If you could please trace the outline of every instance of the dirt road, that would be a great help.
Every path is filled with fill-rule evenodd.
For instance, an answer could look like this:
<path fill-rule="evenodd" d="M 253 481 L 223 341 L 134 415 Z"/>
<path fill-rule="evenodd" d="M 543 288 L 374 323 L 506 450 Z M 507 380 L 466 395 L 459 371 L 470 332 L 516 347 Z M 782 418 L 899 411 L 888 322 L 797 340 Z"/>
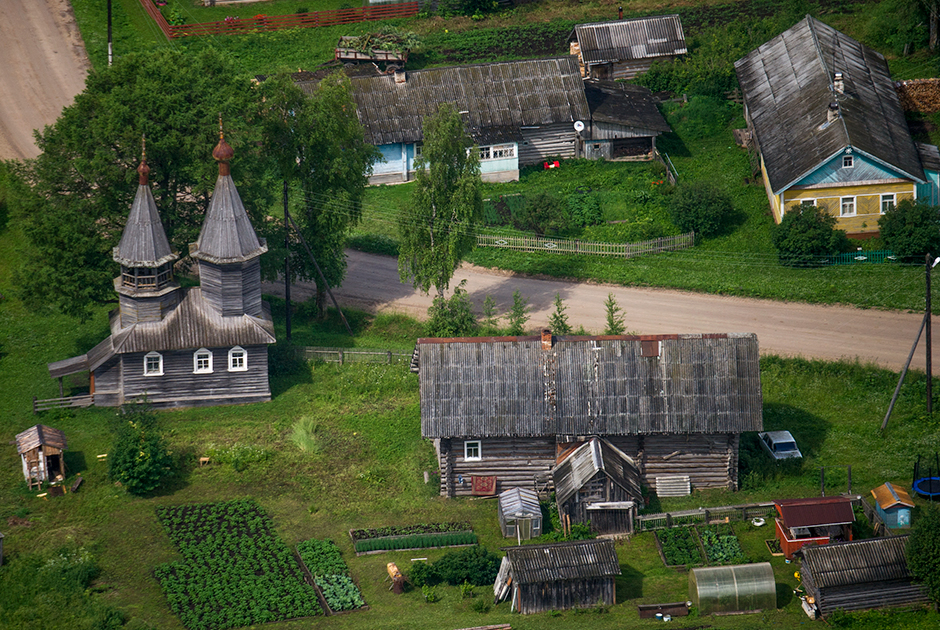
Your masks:
<path fill-rule="evenodd" d="M 72 103 L 74 98 L 83 88 L 90 65 L 68 0 L 0 0 L 0 142 L 0 159 L 18 159 L 34 157 L 40 153 L 33 140 L 33 131 L 55 122 L 64 107 Z"/>
<path fill-rule="evenodd" d="M 470 295 L 479 310 L 486 295 L 496 298 L 499 313 L 506 313 L 511 305 L 513 291 L 518 290 L 528 298 L 532 311 L 527 327 L 534 330 L 547 324 L 556 292 L 560 294 L 568 308 L 569 322 L 594 333 L 600 333 L 605 327 L 604 301 L 611 292 L 625 312 L 625 325 L 629 331 L 644 334 L 673 333 L 756 332 L 763 353 L 832 360 L 845 358 L 874 363 L 898 371 L 905 363 L 923 315 L 860 309 L 840 306 L 823 306 L 709 295 L 656 289 L 631 288 L 596 284 L 579 284 L 517 276 L 508 273 L 466 266 L 456 272 L 454 284 L 466 279 Z M 349 251 L 347 280 L 335 293 L 341 304 L 369 311 L 395 311 L 423 318 L 432 299 L 399 282 L 395 258 Z M 311 285 L 293 288 L 293 299 L 303 299 L 311 295 Z M 914 367 L 924 370 L 924 339 L 915 355 Z M 283 295 L 282 285 L 265 285 L 265 292 Z"/>

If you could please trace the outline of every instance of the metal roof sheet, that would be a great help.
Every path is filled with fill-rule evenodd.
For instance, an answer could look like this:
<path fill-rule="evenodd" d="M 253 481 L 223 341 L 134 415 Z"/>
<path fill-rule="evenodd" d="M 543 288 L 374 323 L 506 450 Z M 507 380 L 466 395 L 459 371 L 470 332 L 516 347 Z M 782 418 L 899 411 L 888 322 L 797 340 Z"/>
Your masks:
<path fill-rule="evenodd" d="M 918 153 L 911 137 L 884 57 L 814 18 L 807 16 L 804 20 L 756 49 L 734 64 L 747 109 L 773 192 L 777 195 L 848 146 L 898 171 L 901 176 L 923 182 L 925 177 Z M 829 103 L 838 103 L 839 117 L 833 122 L 827 122 Z M 839 93 L 834 85 L 835 73 L 843 73 L 844 91 Z"/>
<path fill-rule="evenodd" d="M 550 349 L 543 351 L 541 337 L 420 339 L 417 346 L 423 437 L 474 437 L 576 435 L 622 435 L 684 433 L 737 433 L 762 430 L 762 404 L 757 336 L 751 333 L 638 336 L 556 337 Z M 644 356 L 644 343 L 659 351 L 655 356 Z"/>
<path fill-rule="evenodd" d="M 911 507 L 915 506 L 909 494 L 901 487 L 888 482 L 870 491 L 874 498 L 882 509 L 888 509 L 900 505 Z"/>
<path fill-rule="evenodd" d="M 441 103 L 453 104 L 463 116 L 467 132 L 478 142 L 488 141 L 495 135 L 500 142 L 510 138 L 505 135 L 524 126 L 538 126 L 589 119 L 589 112 L 576 57 L 565 57 L 436 68 L 404 72 L 404 82 L 398 82 L 395 75 L 351 77 L 352 93 L 367 142 L 376 146 L 388 144 L 417 142 L 423 138 L 422 125 L 424 117 L 436 112 Z"/>
<path fill-rule="evenodd" d="M 634 498 L 638 499 L 642 497 L 639 471 L 634 461 L 624 453 L 605 440 L 597 438 L 593 438 L 573 451 L 551 471 L 556 492 L 556 500 L 558 504 L 563 504 L 598 473 L 602 472 Z"/>
<path fill-rule="evenodd" d="M 679 15 L 667 15 L 576 25 L 569 40 L 577 39 L 584 62 L 590 64 L 646 59 L 683 54 L 687 52 L 685 38 Z"/>
<path fill-rule="evenodd" d="M 17 452 L 21 454 L 32 450 L 40 446 L 50 446 L 63 451 L 67 445 L 65 437 L 62 431 L 41 424 L 37 424 L 16 435 Z"/>
<path fill-rule="evenodd" d="M 196 243 L 192 244 L 190 253 L 192 257 L 219 264 L 243 262 L 268 251 L 264 240 L 257 237 L 232 179 L 230 175 L 219 175 L 201 231 Z"/>
<path fill-rule="evenodd" d="M 846 586 L 890 580 L 911 579 L 908 567 L 905 553 L 908 536 L 891 536 L 817 546 L 804 546 L 801 571 L 810 573 L 813 583 L 820 588 Z"/>
<path fill-rule="evenodd" d="M 120 241 L 113 251 L 113 257 L 116 262 L 128 267 L 158 267 L 179 257 L 172 252 L 149 186 L 141 184 L 138 189 Z"/>
<path fill-rule="evenodd" d="M 807 527 L 814 527 L 847 524 L 855 521 L 851 498 L 846 497 L 820 497 L 816 498 L 774 500 L 786 528 Z"/>
<path fill-rule="evenodd" d="M 589 540 L 539 545 L 524 545 L 504 549 L 510 562 L 512 576 L 515 583 L 524 584 L 566 581 L 619 575 L 621 572 L 613 541 L 609 540 Z"/>

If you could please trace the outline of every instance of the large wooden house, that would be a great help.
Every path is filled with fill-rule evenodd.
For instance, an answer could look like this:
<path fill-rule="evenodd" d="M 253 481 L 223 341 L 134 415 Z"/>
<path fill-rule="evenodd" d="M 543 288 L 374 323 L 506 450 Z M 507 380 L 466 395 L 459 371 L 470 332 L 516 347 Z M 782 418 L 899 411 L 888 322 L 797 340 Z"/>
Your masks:
<path fill-rule="evenodd" d="M 808 15 L 802 21 L 737 61 L 735 67 L 742 92 L 750 137 L 759 157 L 765 188 L 775 220 L 780 223 L 787 212 L 806 205 L 824 208 L 850 236 L 864 237 L 878 235 L 878 220 L 886 209 L 906 199 L 939 200 L 940 158 L 936 147 L 914 143 L 884 56 Z"/>
<path fill-rule="evenodd" d="M 647 71 L 655 61 L 668 61 L 686 53 L 687 49 L 683 29 L 678 15 L 667 15 L 576 25 L 569 37 L 570 54 L 578 56 L 581 77 L 613 81 L 632 78 Z"/>
<path fill-rule="evenodd" d="M 84 371 L 90 372 L 90 388 L 95 406 L 116 406 L 143 399 L 155 407 L 198 406 L 269 401 L 267 345 L 275 341 L 271 311 L 261 298 L 260 255 L 268 250 L 264 241 L 255 234 L 230 174 L 231 147 L 222 138 L 212 154 L 219 163 L 219 174 L 199 238 L 189 249 L 198 266 L 200 286 L 183 289 L 174 278 L 173 267 L 178 255 L 171 250 L 149 187 L 149 170 L 145 157 L 139 168 L 139 186 L 122 237 L 112 256 L 122 269 L 114 284 L 121 306 L 110 314 L 111 335 L 84 355 L 49 364 L 50 375 L 55 378 Z"/>
<path fill-rule="evenodd" d="M 497 476 L 497 492 L 513 487 L 533 487 L 537 479 L 548 484 L 558 455 L 595 437 L 602 437 L 635 462 L 641 481 L 655 490 L 658 476 L 687 475 L 695 488 L 737 487 L 739 434 L 762 429 L 762 404 L 757 337 L 751 333 L 636 336 L 587 336 L 553 337 L 547 330 L 541 336 L 418 340 L 414 370 L 419 371 L 422 435 L 434 441 L 441 470 L 441 493 L 446 496 L 471 494 L 472 476 Z"/>

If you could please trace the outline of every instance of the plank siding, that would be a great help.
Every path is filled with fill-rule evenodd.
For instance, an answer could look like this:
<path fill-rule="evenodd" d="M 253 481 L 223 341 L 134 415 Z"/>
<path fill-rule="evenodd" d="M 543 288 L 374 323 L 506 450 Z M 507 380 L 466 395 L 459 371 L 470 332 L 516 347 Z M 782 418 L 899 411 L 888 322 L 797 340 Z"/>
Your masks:
<path fill-rule="evenodd" d="M 261 317 L 262 310 L 260 270 L 260 258 L 255 258 L 244 263 L 239 263 L 220 265 L 201 260 L 199 262 L 200 282 L 203 297 L 224 316 L 236 316 L 244 314 Z"/>
<path fill-rule="evenodd" d="M 570 122 L 566 122 L 543 125 L 536 128 L 522 128 L 521 133 L 524 141 L 519 145 L 519 165 L 537 164 L 552 158 L 560 158 L 564 159 L 578 157 L 577 133 L 573 127 L 574 119 Z M 583 120 L 586 124 L 589 120 Z"/>
<path fill-rule="evenodd" d="M 439 447 L 439 458 L 441 465 L 441 494 L 445 496 L 469 496 L 471 492 L 471 475 L 497 476 L 497 492 L 517 487 L 534 489 L 536 476 L 547 475 L 554 464 L 555 452 L 555 439 L 550 437 L 529 439 L 509 438 L 495 438 L 481 439 L 481 461 L 468 461 L 464 459 L 465 441 L 476 441 L 472 438 L 448 440 L 449 450 L 444 446 Z M 463 478 L 463 484 L 457 482 L 458 474 Z"/>
<path fill-rule="evenodd" d="M 614 579 L 610 577 L 548 583 L 524 584 L 517 586 L 519 609 L 520 614 L 531 614 L 554 610 L 566 610 L 576 608 L 588 608 L 600 604 L 611 605 L 616 603 Z"/>
<path fill-rule="evenodd" d="M 228 372 L 228 348 L 209 348 L 213 353 L 213 373 L 193 374 L 193 350 L 163 352 L 163 376 L 143 376 L 144 353 L 134 353 L 122 355 L 124 397 L 126 401 L 143 396 L 155 407 L 196 406 L 210 404 L 217 404 L 221 401 L 238 402 L 258 402 L 271 400 L 268 379 L 267 346 L 246 346 L 248 371 Z"/>
<path fill-rule="evenodd" d="M 150 297 L 119 295 L 121 323 L 122 327 L 130 326 L 138 323 L 151 322 L 157 322 L 161 320 L 180 303 L 180 290 L 172 290 L 161 295 Z"/>
<path fill-rule="evenodd" d="M 604 472 L 599 472 L 559 508 L 560 513 L 570 518 L 572 523 L 587 523 L 591 521 L 587 507 L 590 503 L 599 502 L 620 502 L 633 501 L 638 499 L 614 482 Z M 607 532 L 594 532 L 598 533 L 609 533 Z"/>

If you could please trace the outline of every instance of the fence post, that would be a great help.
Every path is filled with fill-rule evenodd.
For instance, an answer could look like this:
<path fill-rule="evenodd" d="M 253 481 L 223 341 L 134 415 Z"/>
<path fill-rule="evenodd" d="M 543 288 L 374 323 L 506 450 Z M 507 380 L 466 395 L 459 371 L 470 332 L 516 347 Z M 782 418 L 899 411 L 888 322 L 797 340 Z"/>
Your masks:
<path fill-rule="evenodd" d="M 38 413 L 37 408 L 37 399 L 34 395 L 33 398 L 33 411 L 34 415 Z"/>
<path fill-rule="evenodd" d="M 669 529 L 673 526 L 672 523 L 672 518 L 670 513 L 666 513 L 666 524 Z"/>
<path fill-rule="evenodd" d="M 388 366 L 392 364 L 392 353 L 389 349 L 389 351 L 387 351 L 388 362 Z"/>
<path fill-rule="evenodd" d="M 344 363 L 344 352 L 342 350 L 339 352 L 339 356 L 340 362 L 339 360 L 340 365 L 343 365 Z"/>

